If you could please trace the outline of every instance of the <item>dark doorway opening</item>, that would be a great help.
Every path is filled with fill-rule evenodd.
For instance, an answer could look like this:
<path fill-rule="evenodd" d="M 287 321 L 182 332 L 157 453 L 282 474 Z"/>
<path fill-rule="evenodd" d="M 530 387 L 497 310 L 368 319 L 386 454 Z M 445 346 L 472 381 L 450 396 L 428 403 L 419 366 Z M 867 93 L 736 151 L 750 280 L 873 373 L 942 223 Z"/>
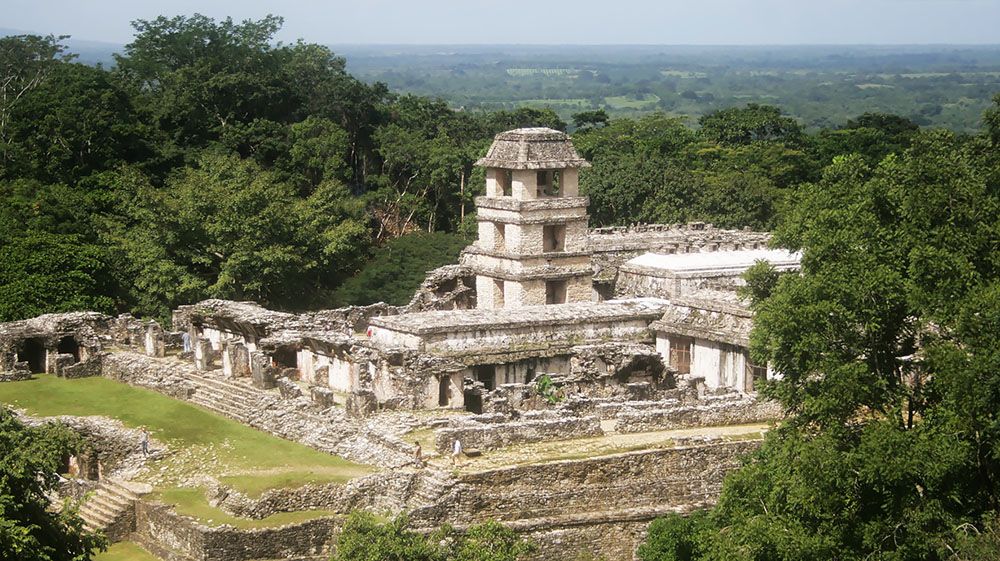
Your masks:
<path fill-rule="evenodd" d="M 44 373 L 46 365 L 46 351 L 45 346 L 42 340 L 35 338 L 25 339 L 18 353 L 18 360 L 28 362 L 29 370 L 33 373 Z"/>
<path fill-rule="evenodd" d="M 477 414 L 482 414 L 483 409 L 482 402 L 482 395 L 479 390 L 472 389 L 468 389 L 464 391 L 465 410 Z"/>
<path fill-rule="evenodd" d="M 438 405 L 442 407 L 448 406 L 450 401 L 449 397 L 450 393 L 450 377 L 446 376 L 441 376 L 439 380 L 439 388 Z"/>
<path fill-rule="evenodd" d="M 494 390 L 495 388 L 496 373 L 494 365 L 480 365 L 475 367 L 475 377 L 477 381 L 482 383 L 486 392 Z"/>
<path fill-rule="evenodd" d="M 58 354 L 71 354 L 74 358 L 73 363 L 79 362 L 80 358 L 80 347 L 74 336 L 65 336 L 60 339 L 57 348 Z"/>
<path fill-rule="evenodd" d="M 279 347 L 273 352 L 272 359 L 275 365 L 282 368 L 292 368 L 297 369 L 298 365 L 297 361 L 298 357 L 296 349 L 291 347 Z"/>

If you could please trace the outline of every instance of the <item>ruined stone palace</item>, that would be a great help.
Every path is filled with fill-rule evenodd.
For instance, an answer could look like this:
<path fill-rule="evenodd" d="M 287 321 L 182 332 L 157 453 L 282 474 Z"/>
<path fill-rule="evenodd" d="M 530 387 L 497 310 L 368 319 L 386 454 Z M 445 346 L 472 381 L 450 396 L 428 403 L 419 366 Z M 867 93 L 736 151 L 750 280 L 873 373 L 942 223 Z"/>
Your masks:
<path fill-rule="evenodd" d="M 501 133 L 478 164 L 486 169 L 486 195 L 477 198 L 478 240 L 463 251 L 460 263 L 433 270 L 407 306 L 373 305 L 294 314 L 266 309 L 254 303 L 208 300 L 175 309 L 170 327 L 126 315 L 114 318 L 94 313 L 57 314 L 0 325 L 0 381 L 18 380 L 42 372 L 70 378 L 101 375 L 193 402 L 267 432 L 379 468 L 378 472 L 333 489 L 303 489 L 254 500 L 215 486 L 212 499 L 229 512 L 252 517 L 298 508 L 321 508 L 345 513 L 354 508 L 407 513 L 418 528 L 496 518 L 539 542 L 541 559 L 574 559 L 580 553 L 630 560 L 648 522 L 663 512 L 682 512 L 714 501 L 724 475 L 757 440 L 721 438 L 711 427 L 739 426 L 779 419 L 777 407 L 755 399 L 759 382 L 778 375 L 766 364 L 755 364 L 747 351 L 753 316 L 738 292 L 745 269 L 764 260 L 780 271 L 797 270 L 799 255 L 770 247 L 768 233 L 718 229 L 709 224 L 657 225 L 588 229 L 588 198 L 579 194 L 579 170 L 588 167 L 564 132 L 530 127 Z M 93 524 L 138 541 L 163 558 L 229 561 L 327 557 L 336 520 L 271 530 L 272 546 L 232 529 L 225 536 L 137 496 L 112 519 Z M 456 438 L 482 457 L 516 457 L 520 448 L 555 441 L 572 450 L 577 439 L 670 433 L 669 441 L 614 454 L 595 454 L 554 461 L 521 461 L 477 471 L 452 473 L 444 465 L 412 466 L 413 431 L 432 431 L 437 451 L 446 452 Z"/>

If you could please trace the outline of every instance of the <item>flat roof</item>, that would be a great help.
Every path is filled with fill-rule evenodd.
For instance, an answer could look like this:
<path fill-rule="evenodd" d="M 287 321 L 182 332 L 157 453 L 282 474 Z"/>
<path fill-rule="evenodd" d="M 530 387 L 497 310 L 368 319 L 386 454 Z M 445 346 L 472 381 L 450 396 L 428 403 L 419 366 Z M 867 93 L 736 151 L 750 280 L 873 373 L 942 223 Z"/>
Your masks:
<path fill-rule="evenodd" d="M 612 300 L 597 303 L 591 302 L 533 306 L 496 310 L 473 309 L 423 312 L 392 316 L 372 317 L 370 325 L 395 331 L 421 335 L 452 331 L 468 331 L 484 329 L 505 329 L 566 323 L 606 322 L 618 320 L 645 319 L 658 319 L 669 305 L 667 300 L 655 298 L 636 298 L 632 299 Z"/>
<path fill-rule="evenodd" d="M 748 250 L 716 251 L 693 253 L 663 254 L 649 252 L 631 259 L 625 263 L 624 267 L 632 267 L 682 273 L 705 271 L 739 270 L 748 268 L 761 259 L 780 269 L 795 269 L 800 265 L 801 254 L 783 249 L 752 249 Z"/>

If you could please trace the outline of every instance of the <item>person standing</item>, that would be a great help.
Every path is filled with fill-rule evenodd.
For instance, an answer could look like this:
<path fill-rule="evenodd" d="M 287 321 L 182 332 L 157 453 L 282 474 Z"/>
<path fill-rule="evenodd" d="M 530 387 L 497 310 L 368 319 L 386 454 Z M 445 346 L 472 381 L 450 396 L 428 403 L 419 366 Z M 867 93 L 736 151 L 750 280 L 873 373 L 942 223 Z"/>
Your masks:
<path fill-rule="evenodd" d="M 425 463 L 422 454 L 422 448 L 419 441 L 415 441 L 416 448 L 414 452 L 414 460 L 418 467 L 424 467 Z"/>
<path fill-rule="evenodd" d="M 460 457 L 463 450 L 461 441 L 459 439 L 455 439 L 453 446 L 451 458 L 452 465 L 458 465 L 460 461 Z"/>
<path fill-rule="evenodd" d="M 149 431 L 144 425 L 141 430 L 141 445 L 142 451 L 144 455 L 148 456 L 149 452 Z"/>

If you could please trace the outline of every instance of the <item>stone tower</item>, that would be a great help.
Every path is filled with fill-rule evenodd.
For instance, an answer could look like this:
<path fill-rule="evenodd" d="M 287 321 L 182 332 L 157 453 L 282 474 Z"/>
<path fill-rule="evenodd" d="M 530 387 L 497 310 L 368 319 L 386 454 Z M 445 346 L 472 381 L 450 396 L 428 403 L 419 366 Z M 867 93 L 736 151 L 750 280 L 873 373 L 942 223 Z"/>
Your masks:
<path fill-rule="evenodd" d="M 477 308 L 492 309 L 592 301 L 592 284 L 591 255 L 588 243 L 588 198 L 579 196 L 578 170 L 591 165 L 578 155 L 567 134 L 548 128 L 522 128 L 498 134 L 485 157 L 475 163 L 486 168 L 486 196 L 476 198 L 478 213 L 478 241 L 467 249 L 462 260 L 476 271 Z"/>

